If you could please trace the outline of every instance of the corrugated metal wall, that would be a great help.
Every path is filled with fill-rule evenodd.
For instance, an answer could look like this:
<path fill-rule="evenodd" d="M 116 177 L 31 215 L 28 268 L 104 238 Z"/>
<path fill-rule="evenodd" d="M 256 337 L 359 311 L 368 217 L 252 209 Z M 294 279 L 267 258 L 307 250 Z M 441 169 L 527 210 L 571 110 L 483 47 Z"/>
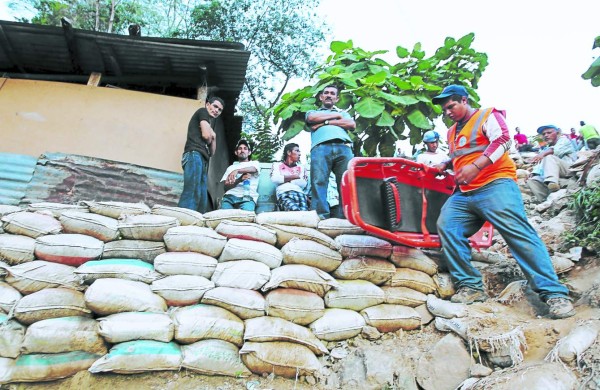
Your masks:
<path fill-rule="evenodd" d="M 8 153 L 0 153 L 0 204 L 15 205 L 19 205 L 22 199 L 25 195 L 26 191 L 35 169 L 37 158 L 31 156 Z"/>

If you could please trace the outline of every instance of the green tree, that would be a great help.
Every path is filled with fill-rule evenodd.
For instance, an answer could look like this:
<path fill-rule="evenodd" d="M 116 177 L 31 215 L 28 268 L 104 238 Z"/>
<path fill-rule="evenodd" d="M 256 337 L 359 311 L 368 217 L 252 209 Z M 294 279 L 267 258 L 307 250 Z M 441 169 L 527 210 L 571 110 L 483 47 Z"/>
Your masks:
<path fill-rule="evenodd" d="M 352 41 L 343 42 L 333 41 L 330 46 L 332 53 L 316 72 L 318 79 L 314 84 L 284 95 L 280 103 L 273 109 L 274 117 L 285 140 L 289 140 L 303 130 L 307 130 L 304 125 L 304 117 L 306 112 L 315 108 L 317 94 L 327 85 L 335 84 L 343 88 L 338 107 L 347 110 L 356 120 L 356 129 L 351 136 L 354 141 L 356 151 L 363 151 L 369 156 L 393 156 L 395 141 L 409 138 L 413 146 L 421 142 L 424 131 L 433 128 L 433 120 L 441 115 L 440 107 L 432 104 L 431 100 L 446 84 L 463 84 L 470 93 L 474 106 L 478 107 L 479 97 L 475 91 L 481 76 L 488 64 L 487 55 L 470 48 L 475 36 L 472 32 L 457 40 L 448 36 L 443 46 L 437 49 L 434 55 L 427 57 L 419 42 L 411 50 L 398 46 L 395 53 L 400 62 L 391 64 L 380 57 L 388 52 L 384 50 L 370 52 L 354 46 Z"/>
<path fill-rule="evenodd" d="M 583 79 L 591 81 L 592 86 L 596 87 L 600 86 L 600 57 L 597 57 L 590 66 L 589 68 L 582 76 Z M 600 36 L 595 38 L 595 40 L 592 49 L 600 48 Z"/>

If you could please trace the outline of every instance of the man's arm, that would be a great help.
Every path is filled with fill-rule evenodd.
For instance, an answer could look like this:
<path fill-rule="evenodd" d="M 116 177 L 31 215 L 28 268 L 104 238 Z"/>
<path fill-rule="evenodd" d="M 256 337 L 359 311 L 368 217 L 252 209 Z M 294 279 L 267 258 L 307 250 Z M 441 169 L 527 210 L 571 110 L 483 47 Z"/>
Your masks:
<path fill-rule="evenodd" d="M 201 136 L 205 142 L 209 145 L 211 153 L 211 157 L 216 151 L 216 134 L 210 125 L 206 120 L 200 120 L 200 128 Z"/>
<path fill-rule="evenodd" d="M 329 125 L 334 125 L 342 128 L 346 130 L 353 130 L 356 128 L 356 124 L 354 120 L 348 114 L 344 115 L 341 112 L 337 113 L 329 113 L 314 111 L 308 114 L 306 118 L 306 122 L 310 127 L 313 132 L 325 124 L 327 120 Z"/>
<path fill-rule="evenodd" d="M 245 179 L 249 179 L 253 174 L 258 172 L 257 167 L 253 165 L 248 166 L 231 171 L 225 180 L 225 189 L 228 190 L 234 187 Z M 238 173 L 241 176 L 237 177 Z"/>

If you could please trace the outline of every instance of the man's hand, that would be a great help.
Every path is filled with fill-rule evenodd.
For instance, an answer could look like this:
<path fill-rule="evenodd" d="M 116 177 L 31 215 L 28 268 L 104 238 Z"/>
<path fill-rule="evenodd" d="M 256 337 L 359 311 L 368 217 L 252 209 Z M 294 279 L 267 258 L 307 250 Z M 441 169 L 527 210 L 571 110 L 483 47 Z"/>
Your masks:
<path fill-rule="evenodd" d="M 539 154 L 533 157 L 528 161 L 531 163 L 537 163 L 542 160 L 544 156 L 543 156 Z"/>
<path fill-rule="evenodd" d="M 442 174 L 446 169 L 447 168 L 447 164 L 445 163 L 439 163 L 441 164 L 434 165 L 429 168 L 429 169 L 438 174 Z"/>
<path fill-rule="evenodd" d="M 462 185 L 466 185 L 470 183 L 479 173 L 479 169 L 473 164 L 468 164 L 460 169 L 456 172 L 455 179 L 456 183 Z"/>
<path fill-rule="evenodd" d="M 225 184 L 231 186 L 236 184 L 238 170 L 233 170 L 227 177 L 225 181 Z"/>

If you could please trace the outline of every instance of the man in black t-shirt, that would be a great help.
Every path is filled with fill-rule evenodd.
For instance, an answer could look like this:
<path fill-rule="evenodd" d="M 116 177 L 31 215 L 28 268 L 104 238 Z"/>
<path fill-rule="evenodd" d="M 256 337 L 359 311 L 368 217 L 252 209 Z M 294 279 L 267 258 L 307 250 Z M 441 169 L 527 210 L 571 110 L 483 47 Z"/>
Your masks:
<path fill-rule="evenodd" d="M 207 180 L 208 172 L 208 163 L 210 158 L 214 153 L 216 149 L 216 135 L 214 129 L 216 118 L 220 116 L 224 108 L 224 104 L 223 100 L 217 97 L 212 97 L 207 100 L 205 107 L 197 110 L 193 115 L 188 125 L 187 138 L 182 159 L 182 166 L 184 173 L 184 187 L 178 205 L 179 207 L 186 208 L 203 213 L 208 212 L 208 184 Z"/>

